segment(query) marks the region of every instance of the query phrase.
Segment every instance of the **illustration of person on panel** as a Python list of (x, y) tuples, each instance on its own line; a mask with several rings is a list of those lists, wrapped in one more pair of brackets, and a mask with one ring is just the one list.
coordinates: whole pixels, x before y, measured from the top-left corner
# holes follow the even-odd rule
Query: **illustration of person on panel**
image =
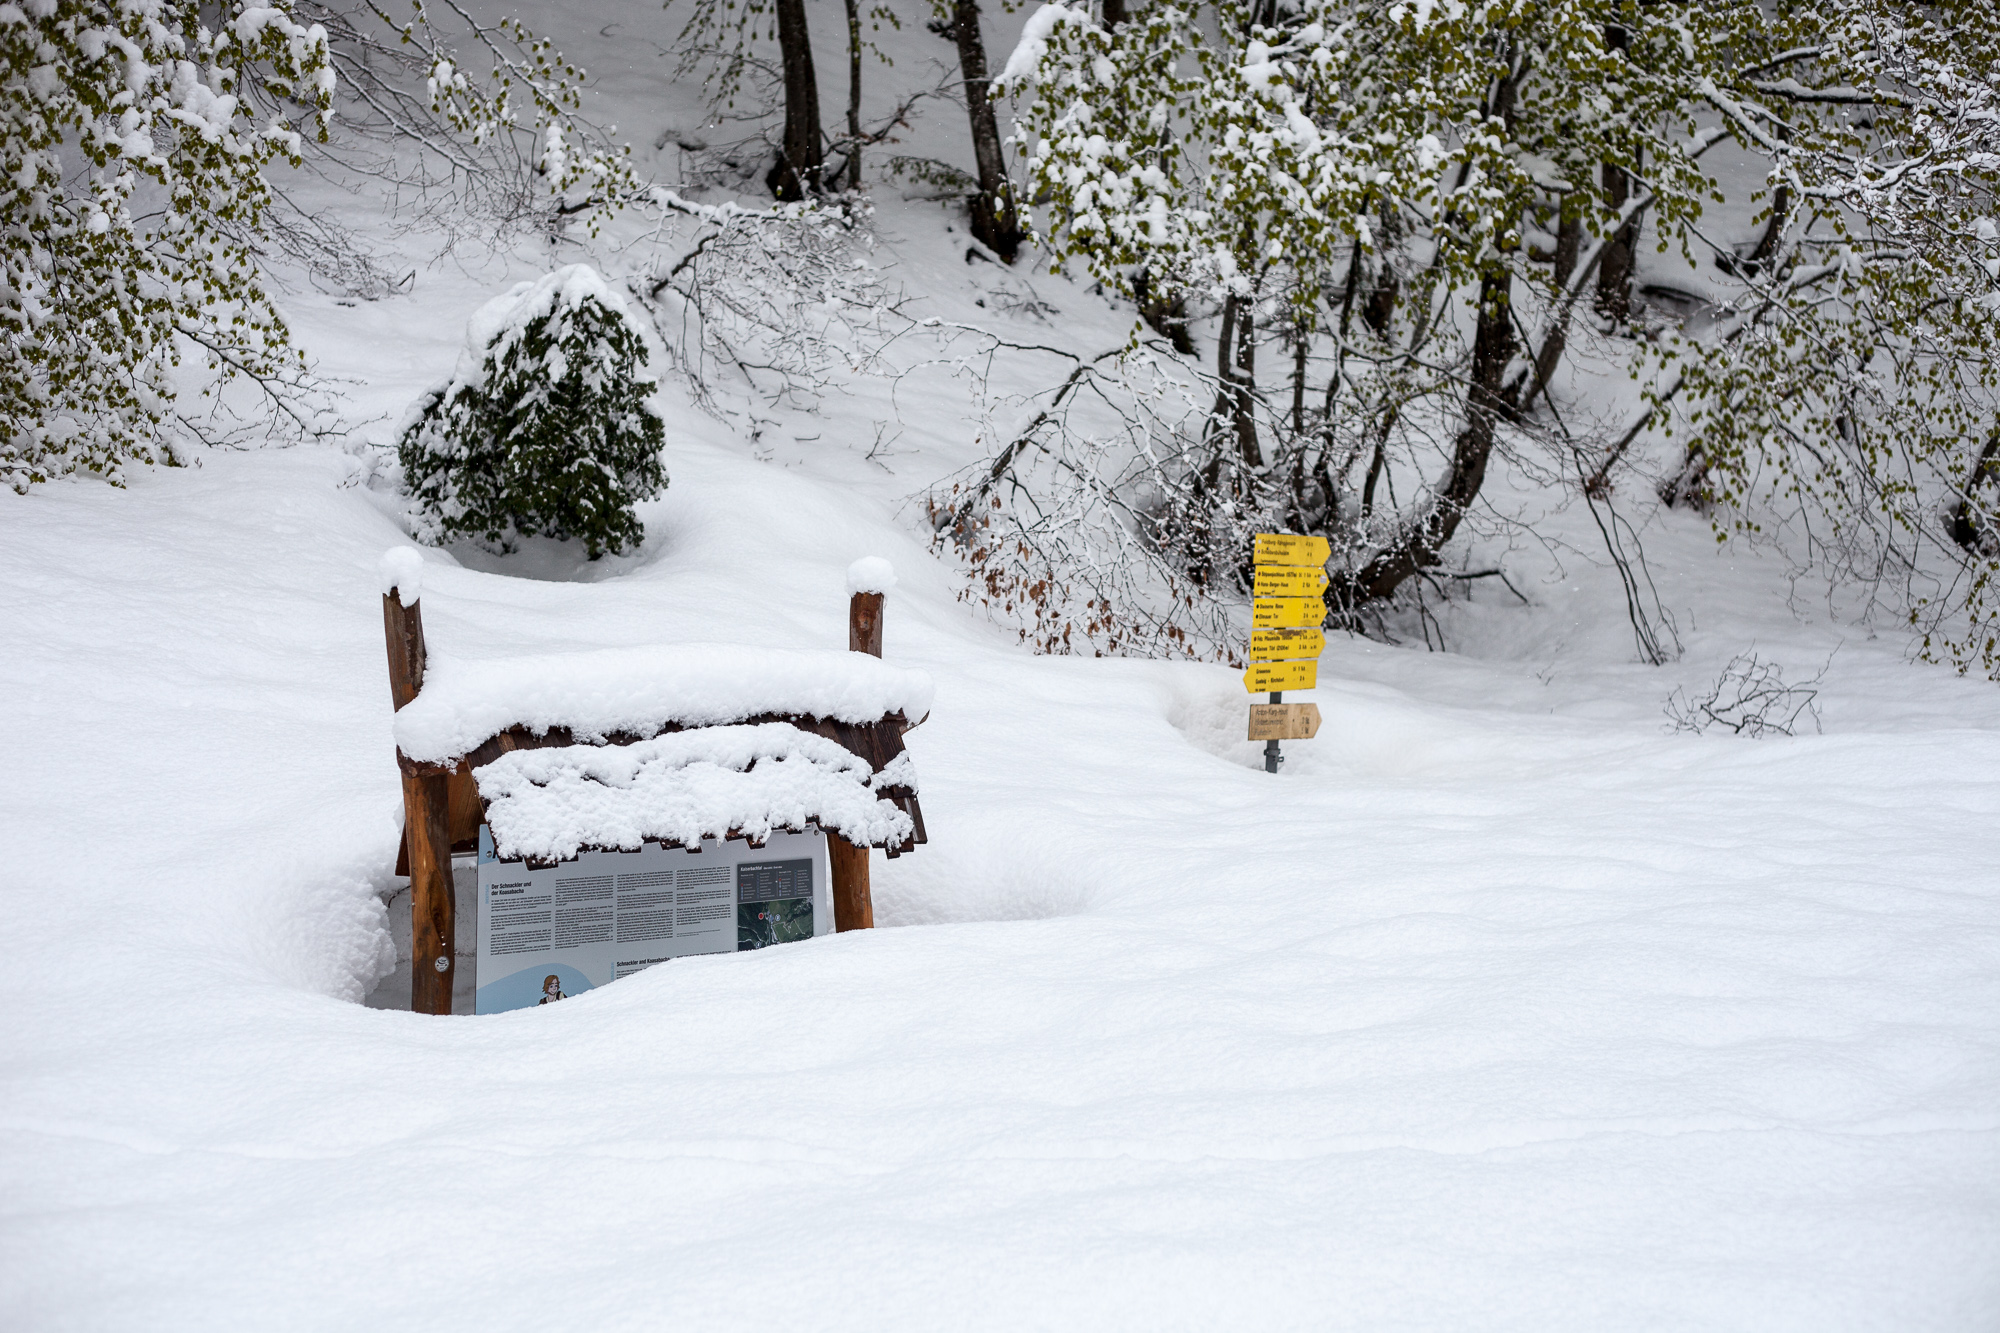
[(545, 979), (543, 986), (543, 995), (537, 1004), (544, 1005), (556, 1001), (567, 998), (561, 989), (559, 976), (550, 973)]

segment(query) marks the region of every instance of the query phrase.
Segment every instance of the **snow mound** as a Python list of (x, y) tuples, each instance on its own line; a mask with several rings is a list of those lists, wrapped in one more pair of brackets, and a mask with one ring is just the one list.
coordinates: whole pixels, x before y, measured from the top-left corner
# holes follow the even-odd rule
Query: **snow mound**
[(420, 599), (424, 561), (420, 552), (412, 546), (390, 547), (381, 557), (378, 568), (382, 594), (388, 596), (395, 592), (405, 607), (417, 604)]
[(887, 594), (896, 586), (897, 580), (892, 564), (886, 558), (871, 556), (860, 558), (851, 564), (847, 572), (847, 584), (850, 595), (869, 593)]
[(511, 752), (474, 771), (498, 856), (549, 861), (571, 860), (584, 848), (636, 850), (647, 840), (688, 847), (738, 834), (761, 841), (775, 831), (803, 832), (817, 826), (858, 845), (897, 846), (912, 838), (911, 816), (876, 793), (914, 776), (905, 753), (878, 777), (867, 762), (836, 743), (783, 722), (712, 727), (664, 735), (627, 746), (576, 746)]
[(930, 710), (935, 688), (927, 673), (890, 665), (870, 655), (845, 651), (764, 649), (735, 645), (693, 643), (604, 649), (585, 652), (473, 660), (431, 655), (421, 693), (394, 716), (394, 739), (404, 755), (418, 762), (451, 763), (506, 729), (520, 724), (538, 735), (556, 727), (569, 729), (579, 741), (601, 741), (617, 732), (651, 738), (668, 725), (717, 726), (769, 715), (812, 717), (855, 724), (874, 723), (895, 712), (919, 722)]

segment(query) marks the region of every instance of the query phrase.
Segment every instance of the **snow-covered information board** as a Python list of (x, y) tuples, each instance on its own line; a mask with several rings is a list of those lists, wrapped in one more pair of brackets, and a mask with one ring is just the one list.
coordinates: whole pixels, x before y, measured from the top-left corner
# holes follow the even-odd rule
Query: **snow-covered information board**
[(757, 948), (833, 932), (824, 834), (774, 833), (761, 849), (742, 842), (705, 841), (699, 853), (651, 844), (632, 852), (583, 852), (575, 859), (542, 869), (495, 858), (490, 833), (482, 826), (478, 862), (478, 940), (475, 1012), (485, 1014), (527, 1007), (574, 995), (674, 957)]

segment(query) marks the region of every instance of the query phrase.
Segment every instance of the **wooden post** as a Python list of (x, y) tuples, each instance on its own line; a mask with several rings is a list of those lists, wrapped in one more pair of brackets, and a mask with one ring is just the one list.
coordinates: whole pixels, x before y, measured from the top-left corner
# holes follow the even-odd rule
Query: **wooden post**
[[(836, 931), (873, 928), (870, 882), (870, 848), (853, 846), (837, 834), (827, 835)], [(885, 594), (878, 592), (856, 592), (851, 595), (849, 624), (850, 650), (882, 657), (882, 614)]]
[[(412, 1012), (435, 1014), (451, 1014), (454, 954), (454, 900), (447, 816), (449, 794), (446, 776), (413, 776), (405, 772), (402, 779), (405, 807), (405, 843), (412, 893)], [(398, 711), (416, 697), (422, 688), (427, 661), (419, 601), (404, 605), (399, 587), (383, 595), (383, 609), (392, 700)]]
[(870, 848), (853, 846), (837, 833), (828, 833), (827, 838), (832, 884), (836, 932), (873, 928), (872, 903), (869, 876)]
[(406, 607), (401, 600), (401, 589), (395, 589), (383, 595), (383, 610), (393, 708), (399, 711), (420, 693), (426, 669), (426, 650), (419, 601)]
[(454, 898), (450, 846), (446, 825), (448, 779), (442, 776), (405, 776), (403, 780), (408, 844), (410, 849), (412, 968), (411, 1012), (444, 1015), (451, 1014), (454, 971)]
[(883, 641), (882, 618), (884, 594), (877, 592), (861, 592), (852, 595), (850, 605), (850, 650), (881, 657)]

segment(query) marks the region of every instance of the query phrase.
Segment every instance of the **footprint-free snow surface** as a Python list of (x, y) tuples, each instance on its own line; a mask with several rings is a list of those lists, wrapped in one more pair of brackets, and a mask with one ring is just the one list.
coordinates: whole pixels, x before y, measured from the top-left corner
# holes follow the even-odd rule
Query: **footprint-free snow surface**
[(953, 600), (951, 583), (880, 505), (724, 448), (684, 443), (644, 556), (592, 584), (505, 578), (430, 555), (422, 602), (432, 642), (468, 657), (719, 639), (779, 648), (840, 643), (850, 560), (883, 553), (903, 576), (888, 605), (888, 658), (935, 678), (933, 717), (911, 735), (932, 841), (877, 872), (880, 930), (669, 964), (546, 1009), (440, 1020), (357, 1004), (384, 970), (397, 802), (375, 562), (400, 530), (331, 450), (211, 455), (200, 469), (138, 475), (128, 492), (72, 483), (8, 502), (0, 596), (7, 698), (4, 1323), (10, 1328), (1498, 1328), (1979, 1329), (2000, 1326), (2000, 911), (1994, 888), (2000, 772), (1988, 694), (1868, 644), (1842, 651), (1825, 735), (1752, 742), (1662, 731), (1662, 672), (1612, 664), (1576, 675), (1339, 640), (1322, 668), (1325, 729), (1272, 778), (1239, 737), (1244, 699), (1234, 673), (1203, 665), (1031, 658)]
[[(401, 819), (377, 563), (409, 530), (380, 453), (406, 404), (455, 363), (470, 312), (581, 250), (408, 262), (411, 283), (373, 304), (288, 285), (286, 317), (342, 394), (347, 446), (196, 452), (200, 466), (0, 494), (0, 939), (0, 1331), (22, 1330), (1426, 1330), (1994, 1333), (2000, 1302), (2000, 688), (1915, 664), (1892, 614), (1874, 637), (1761, 550), (1718, 546), (1699, 516), (1646, 512), (1643, 479), (1618, 484), (1687, 652), (1664, 668), (1635, 665), (1622, 594), (1586, 514), (1554, 515), (1527, 542), (1495, 524), (1467, 568), (1505, 567), (1437, 610), (1451, 653), (1333, 636), (1319, 670), (1323, 730), (1264, 774), (1237, 672), (1206, 664), (1029, 656), (922, 542), (921, 495), (1035, 413), (1076, 362), (1125, 343), (1132, 319), (1080, 283), (968, 259), (961, 212), (901, 192), (869, 156), (875, 271), (913, 296), (912, 314), (997, 330), (1020, 347), (895, 348), (944, 369), (826, 384), (815, 413), (750, 394), (719, 368), (727, 426), (662, 371), (671, 490), (642, 509), (644, 547), (594, 564), (535, 542), (516, 557), (425, 551), (421, 602), (429, 643), (469, 681), (505, 682), (498, 658), (583, 652), (612, 665), (722, 642), (749, 654), (842, 649), (856, 559), (889, 560), (884, 682), (928, 677), (931, 717), (908, 737), (930, 841), (874, 868), (878, 930), (671, 962), (555, 1005), (479, 1018), (379, 1009), (400, 973), (387, 909)], [(592, 70), (592, 93), (662, 181), (709, 113), (665, 46), (682, 20), (650, 0), (528, 4), (518, 11)], [(1661, 706), (1752, 650), (1820, 691), (1796, 738), (1671, 733)], [(869, 64), (867, 124), (947, 70), (950, 44), (905, 21), (894, 67)], [(1636, 394), (1616, 347), (1551, 388), (1584, 415), (1611, 416)], [(932, 98), (897, 151), (970, 161), (960, 109)], [(640, 218), (592, 254), (615, 282), (694, 243), (680, 232), (648, 250)], [(1481, 504), (1527, 513), (1549, 493), (1497, 461)], [(823, 91), (846, 63), (836, 9), (814, 8)], [(1026, 15), (988, 6), (996, 63)], [(310, 196), (389, 235), (373, 201)], [(479, 716), (431, 714), (441, 746)]]

